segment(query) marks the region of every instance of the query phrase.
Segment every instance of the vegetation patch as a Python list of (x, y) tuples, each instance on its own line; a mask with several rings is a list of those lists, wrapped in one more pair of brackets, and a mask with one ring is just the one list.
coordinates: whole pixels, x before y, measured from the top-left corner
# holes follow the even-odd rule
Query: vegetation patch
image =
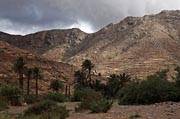
[(99, 112), (107, 113), (108, 110), (112, 107), (113, 101), (109, 101), (105, 99), (103, 99), (97, 102), (93, 102), (90, 107), (90, 109), (92, 112), (93, 113), (101, 113)]
[(27, 109), (25, 112), (25, 115), (37, 114), (37, 115), (52, 109), (53, 108), (57, 106), (57, 104), (53, 101), (48, 100), (35, 104)]
[(57, 102), (61, 102), (59, 103), (64, 102), (66, 101), (66, 100), (65, 96), (63, 94), (55, 92), (50, 92), (44, 95), (44, 99), (49, 100), (50, 100)]
[(180, 96), (178, 92), (179, 92), (177, 86), (176, 88), (175, 83), (160, 79), (154, 78), (149, 78), (149, 79), (141, 81), (142, 82), (133, 82), (126, 86), (121, 89), (119, 93), (119, 104), (129, 104), (127, 105), (134, 104), (150, 104), (162, 102), (167, 101), (178, 101)]
[[(96, 90), (90, 89), (85, 89), (81, 91), (85, 91), (82, 93), (83, 92), (79, 92), (81, 93), (83, 98), (79, 99), (81, 100), (81, 102), (75, 110), (78, 111), (86, 110), (90, 110), (95, 113), (102, 112), (106, 113), (111, 107), (113, 102), (111, 101), (109, 101), (103, 97), (103, 95), (99, 92), (94, 91)], [(79, 96), (78, 98), (81, 96), (77, 95)]]
[(59, 92), (58, 91), (60, 90), (58, 89), (63, 89), (63, 83), (60, 81), (56, 79), (57, 80), (52, 80), (51, 85), (50, 83), (50, 88), (54, 90), (53, 91)]
[(6, 86), (2, 86), (0, 90), (0, 96), (10, 104), (16, 106), (17, 106), (21, 105), (23, 100), (22, 99), (22, 91), (18, 88), (14, 86), (8, 85), (4, 85)]
[(130, 115), (129, 119), (134, 119), (142, 117), (137, 113), (135, 114)]
[(30, 95), (29, 96), (25, 96), (24, 98), (24, 102), (28, 104), (33, 104), (41, 101), (42, 100), (42, 96)]
[(81, 101), (86, 97), (87, 97), (90, 92), (92, 93), (92, 89), (88, 88), (84, 88), (82, 89), (76, 89), (74, 92), (73, 96), (71, 100), (74, 101)]
[(69, 111), (67, 110), (66, 109), (64, 106), (58, 106), (54, 108), (52, 108), (54, 109), (46, 113), (41, 114), (40, 119), (64, 119), (68, 117), (69, 115)]
[(49, 100), (48, 100), (35, 104), (27, 109), (24, 113), (24, 114), (19, 117), (21, 119), (29, 119), (31, 116), (31, 118), (36, 117), (38, 119), (64, 119), (69, 116), (69, 113), (64, 106), (58, 106), (57, 103), (54, 102)]
[(8, 109), (8, 104), (6, 100), (5, 102), (5, 100), (0, 98), (0, 111), (7, 109)]

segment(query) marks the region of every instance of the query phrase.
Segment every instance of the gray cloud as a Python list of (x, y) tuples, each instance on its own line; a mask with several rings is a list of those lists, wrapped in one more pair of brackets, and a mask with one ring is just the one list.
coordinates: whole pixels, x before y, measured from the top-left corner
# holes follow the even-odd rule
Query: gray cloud
[(96, 31), (108, 24), (113, 22), (114, 23), (118, 22), (124, 18), (128, 16), (141, 16), (146, 14), (150, 14), (159, 12), (162, 10), (167, 9), (171, 10), (172, 9), (180, 9), (180, 0), (0, 0), (0, 30), (6, 32), (17, 34), (25, 34), (42, 30), (48, 29), (61, 28), (80, 27), (81, 29), (89, 32)]

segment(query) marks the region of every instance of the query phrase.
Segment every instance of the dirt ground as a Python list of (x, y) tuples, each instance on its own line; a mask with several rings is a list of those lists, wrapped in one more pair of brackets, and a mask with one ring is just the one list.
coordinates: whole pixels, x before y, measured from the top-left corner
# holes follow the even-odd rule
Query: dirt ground
[[(69, 118), (67, 119), (129, 119), (133, 117), (133, 115), (139, 115), (138, 119), (180, 119), (180, 103), (168, 102), (164, 102), (166, 103), (160, 103), (151, 105), (147, 105), (129, 106), (125, 106), (119, 105), (116, 103), (114, 103), (113, 107), (107, 112), (109, 113), (91, 114), (90, 112), (86, 112), (76, 113), (72, 110), (71, 110), (71, 114)], [(73, 109), (71, 108), (69, 108), (73, 105), (68, 105), (67, 108), (69, 109)]]
[[(66, 107), (70, 112), (70, 117), (66, 118), (68, 119), (135, 119), (135, 117), (133, 118), (134, 114), (140, 116), (136, 118), (141, 119), (180, 119), (180, 103), (170, 102), (159, 103), (151, 105), (142, 105), (134, 106), (130, 105), (130, 106), (119, 105), (115, 102), (113, 105), (113, 107), (107, 112), (109, 113), (103, 113), (93, 114), (88, 111), (77, 113), (74, 111), (74, 107), (78, 104), (76, 103), (64, 103), (60, 105), (65, 105)], [(3, 112), (0, 112), (0, 115), (4, 113), (7, 113), (11, 115), (17, 115), (21, 113), (26, 109), (29, 107), (27, 106), (23, 106), (25, 107), (12, 107), (9, 109)]]

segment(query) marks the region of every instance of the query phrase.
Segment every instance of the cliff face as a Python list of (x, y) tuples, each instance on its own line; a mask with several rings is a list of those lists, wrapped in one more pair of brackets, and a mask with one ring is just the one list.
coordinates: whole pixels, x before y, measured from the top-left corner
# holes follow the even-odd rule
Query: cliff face
[(7, 34), (1, 35), (0, 40), (3, 38), (7, 42), (20, 48), (25, 49), (34, 53), (39, 54), (48, 59), (56, 61), (62, 61), (79, 67), (84, 59), (88, 59), (92, 60), (95, 64), (95, 70), (103, 75), (108, 75), (112, 73), (120, 73), (124, 72), (134, 75), (132, 76), (142, 77), (142, 78), (159, 70), (168, 68), (168, 69), (172, 70), (176, 65), (180, 65), (180, 46), (180, 11), (162, 11), (161, 13), (154, 15), (147, 15), (143, 17), (128, 17), (116, 24), (110, 24), (104, 28), (97, 32), (92, 34), (87, 34), (77, 29), (65, 30), (60, 31), (60, 30), (45, 31), (25, 36), (11, 36)]

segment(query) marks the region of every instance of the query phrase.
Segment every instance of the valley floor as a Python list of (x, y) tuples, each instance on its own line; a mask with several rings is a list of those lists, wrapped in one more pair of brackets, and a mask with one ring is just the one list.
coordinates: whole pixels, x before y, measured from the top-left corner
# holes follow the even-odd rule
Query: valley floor
[[(138, 119), (180, 119), (180, 103), (169, 102), (165, 102), (163, 103), (159, 103), (151, 105), (141, 105), (135, 106), (129, 105), (125, 106), (119, 105), (116, 103), (114, 103), (113, 107), (107, 112), (109, 113), (103, 113), (93, 114), (87, 111), (76, 113), (74, 111), (74, 107), (78, 104), (76, 103), (64, 103), (61, 105), (65, 105), (70, 112), (70, 117), (66, 118), (69, 119), (135, 119), (136, 115)], [(1, 115), (7, 114), (11, 116), (9, 117), (15, 116), (20, 113), (22, 113), (26, 108), (27, 110), (27, 106), (25, 107), (14, 107), (4, 112), (0, 112), (0, 117), (1, 119)], [(9, 118), (12, 119), (14, 118)], [(8, 119), (7, 117), (6, 119)]]

